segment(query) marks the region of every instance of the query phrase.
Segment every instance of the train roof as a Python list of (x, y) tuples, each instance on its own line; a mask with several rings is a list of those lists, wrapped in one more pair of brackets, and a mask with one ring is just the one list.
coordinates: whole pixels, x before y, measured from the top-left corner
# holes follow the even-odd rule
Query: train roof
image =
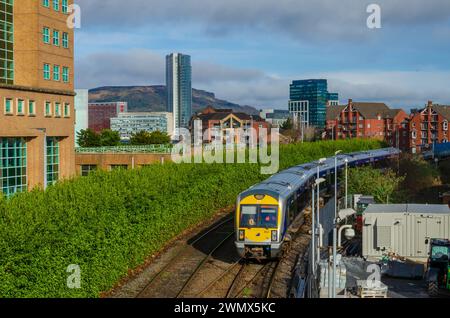
[[(331, 157), (320, 163), (319, 160), (291, 167), (276, 174), (264, 181), (253, 186), (241, 194), (241, 196), (245, 196), (260, 193), (269, 194), (278, 197), (286, 197), (290, 196), (292, 192), (297, 190), (306, 185), (307, 181), (317, 174), (317, 167), (320, 166), (320, 173), (334, 169), (335, 165), (335, 158)], [(340, 154), (337, 156), (338, 160), (338, 167), (341, 168), (345, 164), (345, 160), (348, 159), (348, 163), (368, 160), (376, 158), (381, 158), (399, 154), (400, 150), (393, 148), (383, 148), (385, 149), (380, 149), (364, 151), (347, 154)]]

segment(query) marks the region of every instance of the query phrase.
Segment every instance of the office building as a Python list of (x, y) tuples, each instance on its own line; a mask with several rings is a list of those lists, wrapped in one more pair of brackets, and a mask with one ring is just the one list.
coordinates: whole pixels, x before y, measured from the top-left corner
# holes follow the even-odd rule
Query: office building
[(272, 127), (277, 128), (281, 127), (291, 116), (291, 114), (289, 110), (269, 109), (265, 109), (260, 111), (260, 117), (272, 126)]
[(409, 125), (409, 146), (412, 153), (420, 153), (423, 151), (432, 150), (434, 144), (447, 143), (450, 139), (449, 125), (450, 117), (450, 106), (441, 105), (435, 104), (431, 101), (429, 101), (426, 107), (420, 110), (413, 111)]
[(385, 103), (365, 102), (354, 102), (350, 99), (347, 105), (331, 106), (327, 107), (326, 137), (333, 140), (353, 138), (372, 138), (384, 140), (393, 147), (404, 149), (407, 147), (408, 141), (407, 132), (408, 116), (402, 109), (391, 109)]
[[(88, 127), (88, 97), (89, 93), (87, 89), (75, 89), (76, 94), (75, 99), (75, 139), (77, 138), (77, 134), (82, 130), (86, 130)], [(78, 146), (77, 144), (76, 142), (76, 146)]]
[(190, 56), (178, 53), (174, 53), (166, 56), (166, 76), (167, 98), (167, 112), (173, 113), (173, 126), (175, 130), (179, 128), (189, 128), (189, 124), (192, 114), (192, 75), (191, 60)]
[(72, 1), (0, 0), (0, 24), (2, 28), (0, 42), (0, 191), (7, 196), (36, 187), (46, 187), (63, 178), (72, 176), (75, 172), (74, 135), (74, 97), (73, 72), (74, 68), (73, 55), (73, 30), (68, 28), (66, 21), (69, 15), (68, 9)]
[(118, 114), (118, 117), (111, 118), (111, 129), (119, 132), (122, 140), (130, 140), (131, 136), (142, 131), (151, 132), (157, 131), (164, 132), (171, 136), (173, 129), (173, 114), (165, 112), (143, 112), (139, 113), (122, 113)]
[(300, 121), (305, 123), (308, 126), (313, 126), (320, 129), (325, 128), (326, 114), (326, 109), (327, 105), (331, 104), (335, 105), (338, 100), (338, 93), (328, 93), (328, 87), (327, 80), (323, 79), (311, 79), (307, 80), (294, 80), (290, 86), (290, 95), (289, 108)]
[(88, 108), (88, 127), (92, 130), (98, 133), (105, 129), (111, 129), (111, 118), (117, 117), (120, 113), (126, 113), (128, 110), (128, 102), (99, 102), (97, 103), (89, 103)]

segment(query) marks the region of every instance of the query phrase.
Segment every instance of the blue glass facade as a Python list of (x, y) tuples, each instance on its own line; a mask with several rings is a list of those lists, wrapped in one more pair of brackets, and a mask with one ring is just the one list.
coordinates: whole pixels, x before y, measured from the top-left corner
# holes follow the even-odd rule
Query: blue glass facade
[(192, 115), (192, 77), (191, 56), (182, 54), (176, 53), (175, 54), (171, 54), (166, 57), (166, 74), (167, 96), (167, 112), (173, 113), (174, 121), (174, 128), (188, 128), (190, 119)]
[(312, 79), (308, 80), (301, 80), (293, 81), (290, 87), (290, 101), (309, 101), (309, 124), (318, 128), (325, 128), (327, 102), (330, 100), (338, 100), (338, 94), (328, 92), (327, 80), (323, 79)]

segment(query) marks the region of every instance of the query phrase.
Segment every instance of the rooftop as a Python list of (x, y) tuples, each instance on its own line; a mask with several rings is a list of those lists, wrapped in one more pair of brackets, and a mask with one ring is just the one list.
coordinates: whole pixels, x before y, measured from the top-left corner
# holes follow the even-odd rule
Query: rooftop
[(364, 213), (368, 214), (369, 213), (400, 213), (423, 214), (450, 214), (450, 207), (447, 205), (439, 205), (433, 204), (435, 205), (419, 204), (391, 204), (387, 205), (379, 204), (373, 204), (368, 207)]

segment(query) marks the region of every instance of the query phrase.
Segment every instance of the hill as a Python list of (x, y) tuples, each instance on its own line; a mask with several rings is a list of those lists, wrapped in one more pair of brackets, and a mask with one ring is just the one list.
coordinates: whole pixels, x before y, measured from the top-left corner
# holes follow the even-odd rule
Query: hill
[[(157, 86), (114, 86), (94, 88), (89, 91), (89, 102), (102, 102), (123, 101), (128, 102), (129, 111), (143, 112), (144, 111), (166, 111), (166, 86), (159, 85)], [(214, 93), (209, 92), (202, 90), (193, 89), (193, 112), (198, 112), (208, 106), (212, 106), (221, 109), (232, 109), (237, 112), (244, 112), (250, 114), (259, 114), (258, 110), (251, 106), (244, 106), (216, 98)]]

